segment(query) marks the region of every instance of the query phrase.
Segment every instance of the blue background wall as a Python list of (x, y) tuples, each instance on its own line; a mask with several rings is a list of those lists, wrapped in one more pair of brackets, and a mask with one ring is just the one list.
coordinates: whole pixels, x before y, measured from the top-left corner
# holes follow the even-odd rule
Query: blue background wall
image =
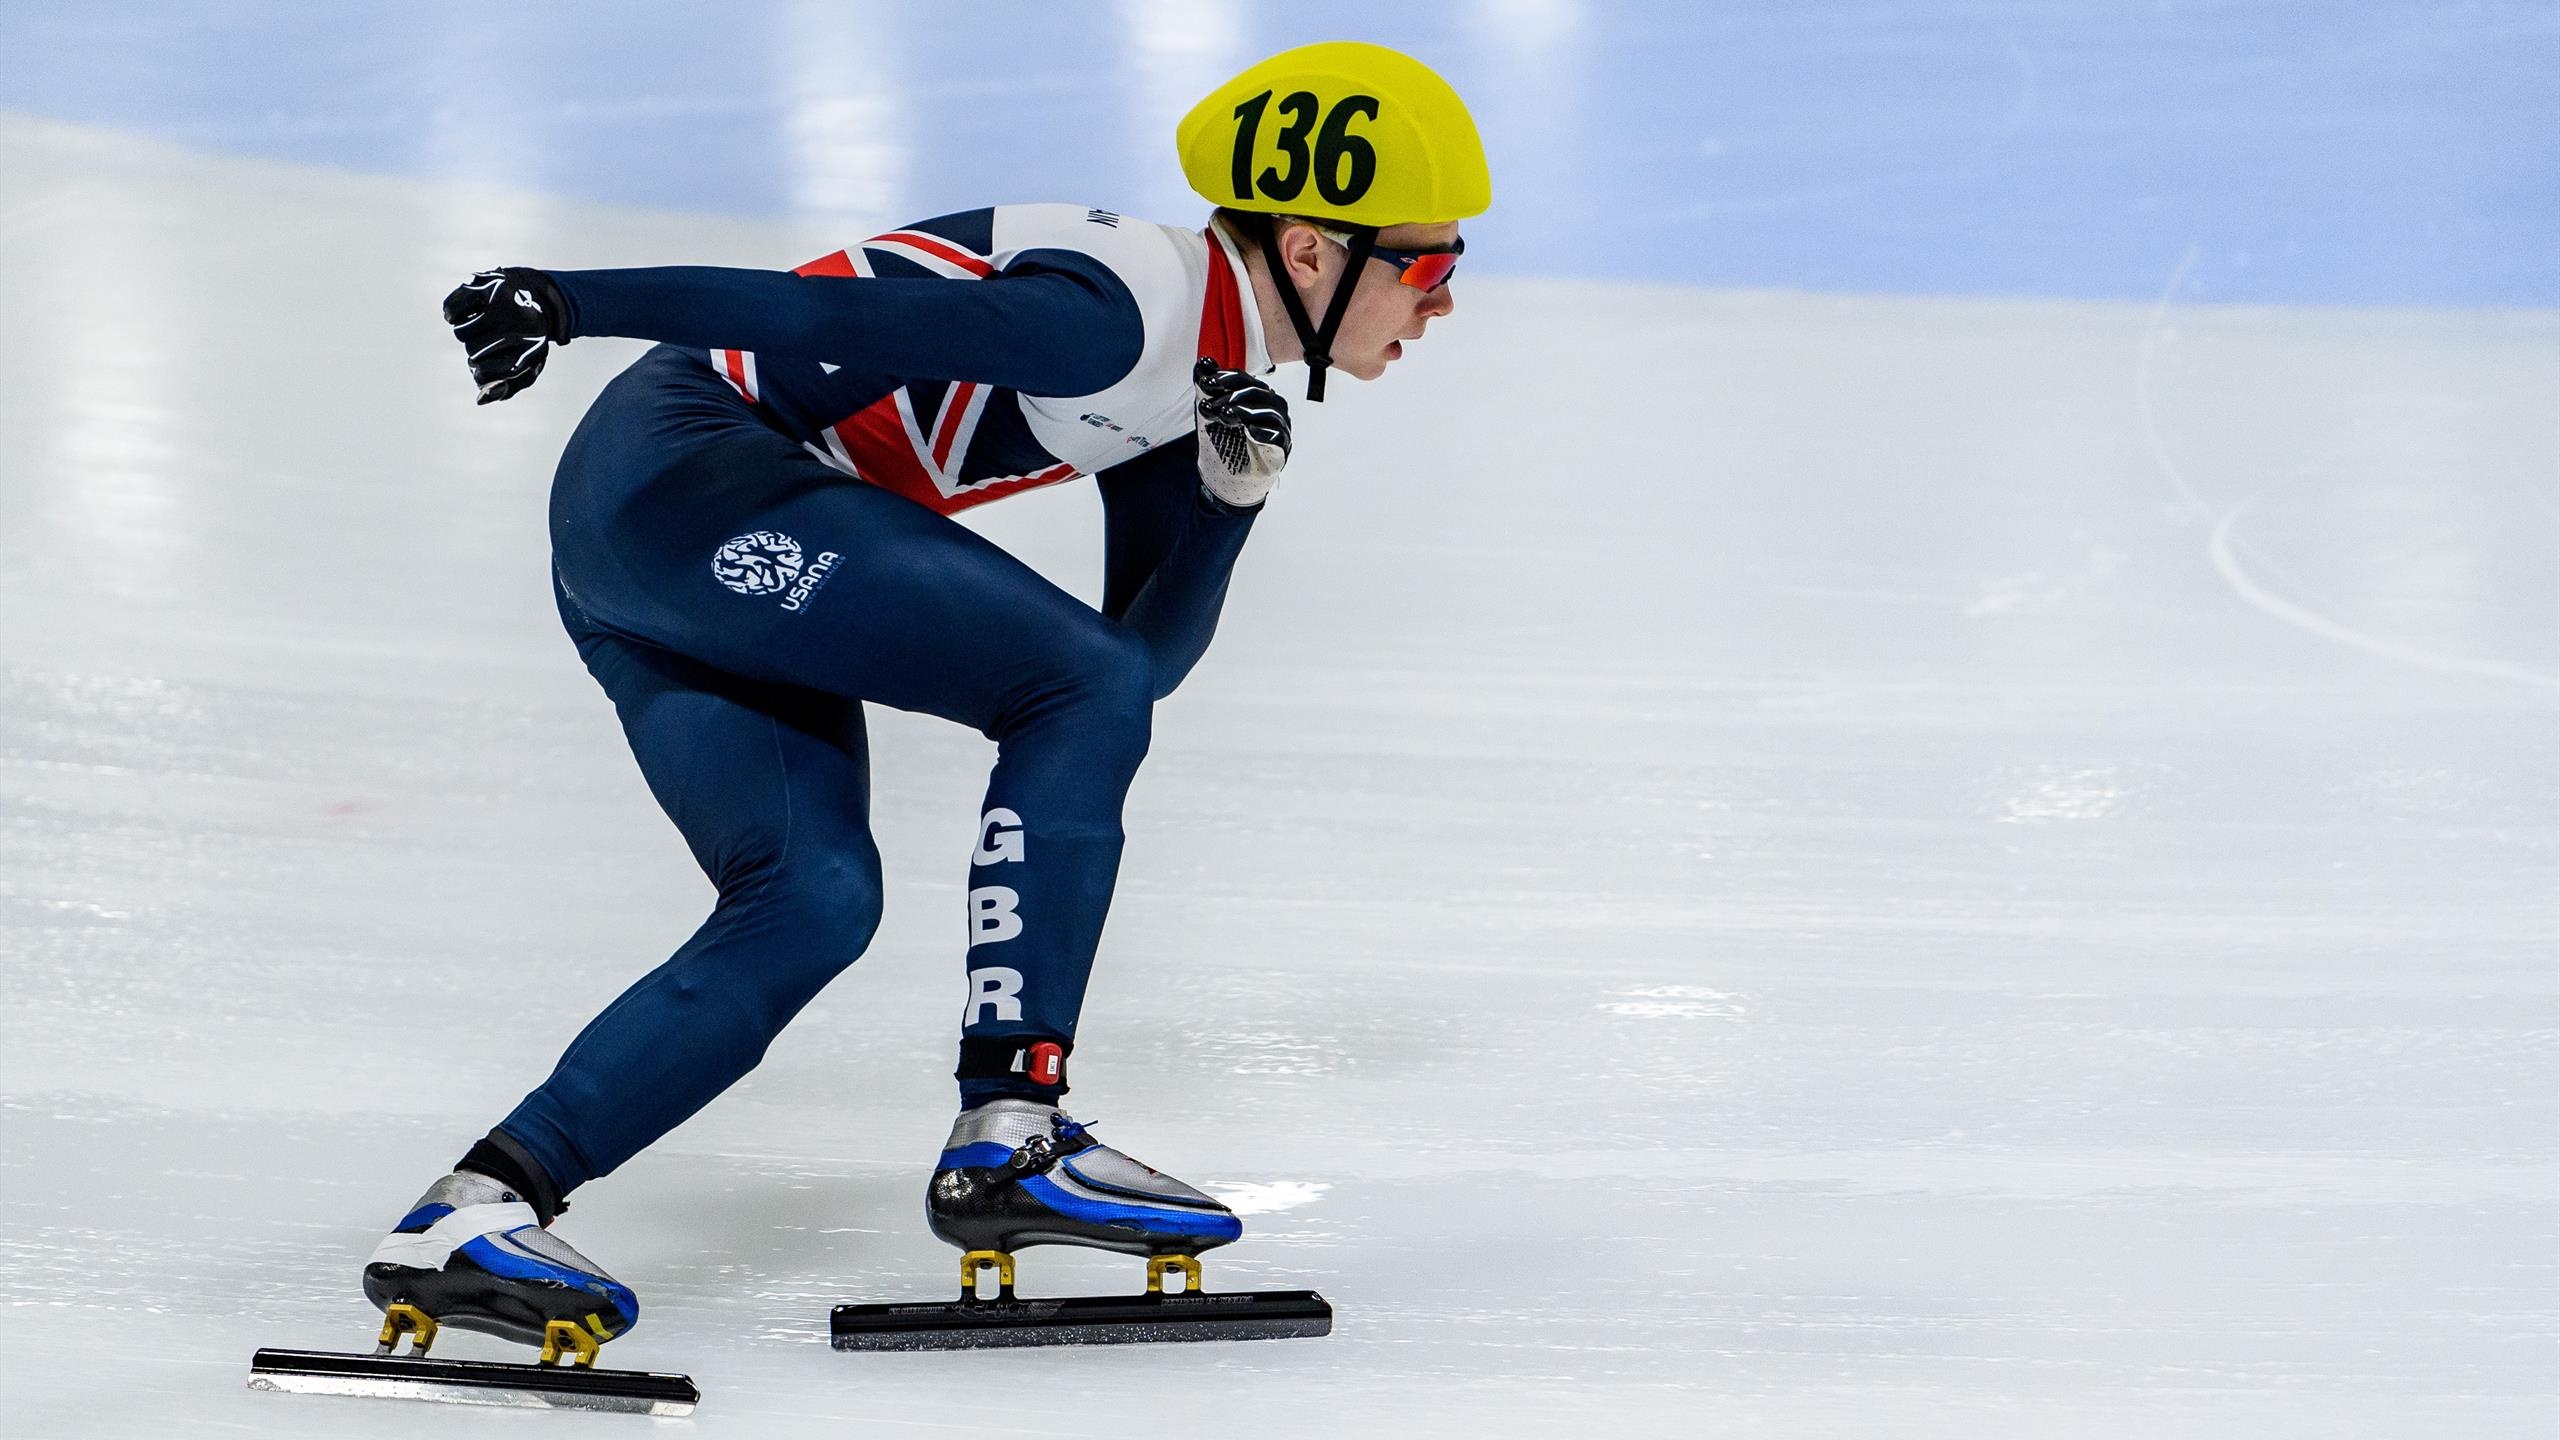
[(16, 0), (0, 10), (0, 107), (236, 151), (396, 174), (481, 179), (587, 199), (754, 216), (840, 216), (853, 226), (1003, 199), (1073, 199), (1174, 220), (1199, 211), (1171, 163), (1170, 124), (1199, 93), (1261, 53), (1311, 39), (1353, 36), (1405, 47), (1444, 71), (1470, 99), (1496, 158), (1497, 209), (1471, 228), (1473, 270), (1850, 291), (2155, 298), (2173, 278), (2186, 301), (2560, 305), (2560, 5), (2550, 0), (1865, 0), (1732, 0), (1652, 5), (1496, 0), (1408, 8), (1324, 0), (942, 6), (786, 0), (397, 4)]

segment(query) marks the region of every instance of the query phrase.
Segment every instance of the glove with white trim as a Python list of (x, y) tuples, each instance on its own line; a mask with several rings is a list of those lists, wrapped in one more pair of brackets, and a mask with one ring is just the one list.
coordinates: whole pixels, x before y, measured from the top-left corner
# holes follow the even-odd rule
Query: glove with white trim
[(1200, 474), (1205, 488), (1223, 505), (1244, 510), (1263, 504), (1290, 456), (1293, 430), (1285, 400), (1261, 380), (1243, 372), (1221, 369), (1213, 359), (1202, 357), (1194, 370)]
[(446, 296), (441, 310), (465, 350), (472, 379), (479, 388), (478, 405), (504, 400), (530, 386), (541, 373), (551, 343), (568, 344), (566, 303), (553, 279), (537, 269), (511, 267), (480, 272)]

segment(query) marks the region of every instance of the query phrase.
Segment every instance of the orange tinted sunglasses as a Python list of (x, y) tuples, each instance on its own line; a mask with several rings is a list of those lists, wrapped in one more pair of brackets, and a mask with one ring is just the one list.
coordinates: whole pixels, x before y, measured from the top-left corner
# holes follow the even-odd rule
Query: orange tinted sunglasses
[(1433, 247), (1417, 250), (1399, 250), (1373, 243), (1370, 253), (1371, 258), (1382, 260), (1396, 267), (1400, 283), (1424, 291), (1434, 290), (1448, 281), (1465, 246), (1461, 236), (1445, 247)]

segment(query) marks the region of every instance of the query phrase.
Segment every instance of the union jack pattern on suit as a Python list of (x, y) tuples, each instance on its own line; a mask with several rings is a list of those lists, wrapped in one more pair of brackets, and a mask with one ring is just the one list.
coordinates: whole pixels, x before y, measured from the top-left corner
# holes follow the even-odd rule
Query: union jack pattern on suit
[(1193, 432), (1193, 363), (1205, 355), (1226, 369), (1271, 369), (1239, 254), (1222, 235), (1134, 221), (1073, 205), (1021, 205), (960, 212), (887, 232), (798, 266), (796, 274), (896, 284), (986, 282), (990, 288), (983, 314), (990, 344), (1007, 335), (1007, 285), (1025, 276), (1066, 276), (1107, 299), (1111, 323), (1059, 340), (1084, 354), (1129, 353), (1135, 361), (1109, 385), (1077, 395), (1040, 394), (966, 378), (886, 373), (853, 356), (788, 355), (729, 349), (708, 351), (709, 365), (768, 420), (834, 468), (947, 513), (1105, 469)]

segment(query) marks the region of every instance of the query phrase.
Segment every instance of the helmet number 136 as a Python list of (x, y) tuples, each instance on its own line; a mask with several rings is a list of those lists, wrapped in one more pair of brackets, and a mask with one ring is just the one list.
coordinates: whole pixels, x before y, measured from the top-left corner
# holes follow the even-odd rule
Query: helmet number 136
[[(1258, 178), (1252, 173), (1257, 137), (1265, 111), (1272, 106), (1274, 92), (1266, 89), (1237, 105), (1233, 112), (1238, 122), (1232, 161), (1232, 178), (1236, 200), (1252, 201), (1257, 187), (1263, 197), (1283, 203), (1295, 200), (1304, 190), (1311, 175), (1325, 200), (1334, 205), (1352, 205), (1368, 192), (1376, 176), (1377, 155), (1368, 140), (1348, 130), (1354, 118), (1377, 119), (1381, 104), (1375, 96), (1357, 93), (1340, 99), (1317, 125), (1321, 103), (1314, 93), (1300, 89), (1278, 99), (1277, 109), (1286, 122), (1272, 140), (1288, 167), (1264, 166)], [(1308, 143), (1310, 130), (1315, 131), (1312, 155)]]

